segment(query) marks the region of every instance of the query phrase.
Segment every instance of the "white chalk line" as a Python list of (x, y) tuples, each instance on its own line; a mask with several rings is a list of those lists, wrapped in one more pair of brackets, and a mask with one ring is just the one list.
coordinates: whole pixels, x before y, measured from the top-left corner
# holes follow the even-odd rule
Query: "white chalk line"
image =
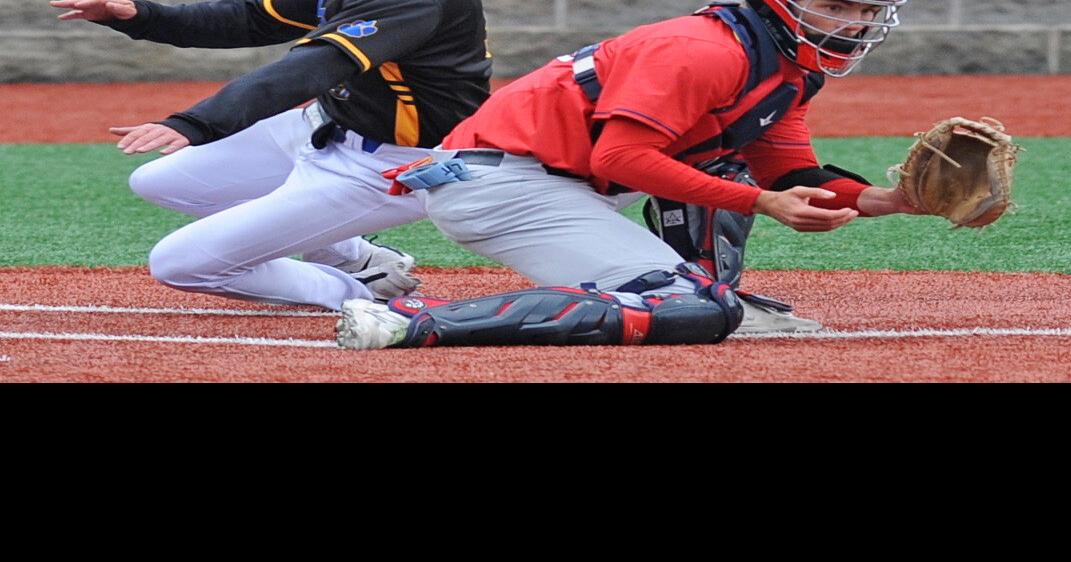
[[(816, 332), (794, 333), (739, 334), (731, 335), (730, 340), (833, 340), (974, 337), (1071, 337), (1071, 328), (987, 328), (978, 327), (953, 329), (873, 330), (849, 331), (824, 330)], [(0, 332), (0, 339), (16, 340), (119, 341), (156, 343), (212, 344), (281, 347), (300, 347), (313, 348), (336, 347), (333, 340), (309, 340), (239, 337), (155, 336), (115, 334), (22, 332)], [(136, 307), (20, 305), (0, 303), (0, 312), (84, 313), (91, 314), (178, 315), (201, 316), (316, 318), (339, 316), (336, 312), (180, 308), (152, 308)]]
[(194, 308), (132, 308), (101, 306), (58, 306), (36, 305), (21, 305), (0, 303), (0, 312), (27, 312), (62, 313), (119, 314), (150, 315), (180, 315), (254, 317), (280, 317), (313, 318), (340, 316), (335, 312), (291, 311), (277, 310), (202, 309)]
[[(825, 331), (806, 333), (745, 334), (733, 336), (729, 339), (754, 340), (827, 340), (882, 339), (973, 337), (1001, 337), (1016, 336), (1039, 337), (1071, 337), (1071, 328), (1033, 329), (1006, 329), (975, 328), (971, 329), (888, 331), (869, 330), (853, 332)], [(0, 332), (0, 340), (41, 340), (170, 343), (183, 344), (213, 344), (276, 347), (321, 348), (334, 348), (337, 344), (332, 340), (310, 340), (234, 337), (152, 336), (78, 333)]]
[(156, 343), (238, 345), (247, 346), (280, 347), (314, 348), (338, 348), (334, 340), (313, 340), (231, 337), (158, 336), (124, 335), (85, 333), (11, 332), (0, 332), (0, 340), (33, 340), (78, 341), (131, 342)]
[(962, 328), (958, 329), (919, 329), (895, 331), (891, 330), (878, 330), (844, 331), (824, 330), (816, 332), (787, 333), (745, 334), (732, 335), (729, 339), (751, 339), (755, 340), (770, 339), (830, 340), (932, 338), (963, 337), (979, 336), (984, 337), (1005, 337), (1016, 336), (1039, 337), (1071, 337), (1071, 328), (1040, 328), (1036, 329), (1020, 328), (1001, 329), (993, 328)]

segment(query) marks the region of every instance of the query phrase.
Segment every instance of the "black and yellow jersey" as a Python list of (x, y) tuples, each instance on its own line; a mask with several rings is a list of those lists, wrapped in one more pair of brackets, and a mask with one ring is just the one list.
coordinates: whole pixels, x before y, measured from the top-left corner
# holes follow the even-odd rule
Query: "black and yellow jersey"
[(456, 124), (473, 113), (490, 94), (491, 59), (486, 49), (486, 27), (481, 0), (236, 0), (169, 6), (137, 0), (138, 14), (132, 21), (103, 23), (132, 37), (186, 47), (230, 48), (296, 42), (289, 59), (261, 69), (228, 85), (220, 94), (164, 121), (187, 135), (197, 145), (230, 135), (262, 118), (275, 114), (293, 102), (306, 78), (323, 79), (322, 70), (299, 66), (301, 62), (318, 60), (300, 56), (302, 49), (330, 46), (348, 57), (351, 66), (331, 75), (339, 81), (325, 91), (303, 92), (316, 98), (337, 124), (374, 140), (406, 146), (435, 147)]

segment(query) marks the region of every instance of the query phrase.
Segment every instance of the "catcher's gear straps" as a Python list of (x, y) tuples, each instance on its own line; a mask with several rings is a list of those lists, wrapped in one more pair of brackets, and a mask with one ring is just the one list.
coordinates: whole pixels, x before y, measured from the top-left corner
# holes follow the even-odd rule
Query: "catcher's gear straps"
[[(717, 17), (727, 24), (741, 41), (749, 61), (749, 74), (747, 82), (733, 106), (714, 111), (719, 114), (731, 109), (750, 92), (779, 72), (781, 54), (758, 15), (751, 8), (743, 8), (736, 2), (715, 2), (694, 14), (698, 16)], [(795, 84), (783, 83), (746, 113), (729, 125), (717, 136), (699, 143), (674, 156), (680, 158), (722, 148), (736, 150), (756, 140), (785, 115), (799, 92)], [(602, 92), (602, 86), (596, 73), (594, 56), (601, 44), (592, 44), (572, 54), (574, 79), (592, 103), (597, 102)], [(825, 85), (824, 75), (811, 73), (806, 76), (800, 105), (807, 103)], [(592, 140), (596, 141), (602, 129), (602, 122), (593, 125)]]
[(692, 344), (719, 343), (740, 325), (744, 309), (730, 287), (706, 280), (707, 284), (694, 294), (643, 299), (643, 308), (623, 304), (614, 295), (593, 290), (566, 288), (537, 288), (462, 301), (448, 302), (411, 296), (392, 299), (389, 304), (391, 310), (412, 318), (406, 337), (396, 347), (508, 345), (587, 345)]

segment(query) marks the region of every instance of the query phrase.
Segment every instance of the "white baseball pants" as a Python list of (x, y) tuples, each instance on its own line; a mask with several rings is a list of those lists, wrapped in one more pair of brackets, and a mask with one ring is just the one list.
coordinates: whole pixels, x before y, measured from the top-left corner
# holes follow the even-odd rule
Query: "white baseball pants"
[[(585, 181), (550, 175), (535, 158), (506, 154), (499, 166), (468, 165), (474, 179), (431, 188), (427, 192), (427, 210), (430, 218), (447, 237), (474, 252), (512, 268), (540, 286), (564, 286), (577, 287), (586, 282), (594, 282), (600, 290), (612, 292), (626, 283), (654, 270), (672, 270), (685, 260), (659, 238), (618, 212), (644, 196), (638, 192), (608, 197), (598, 194)], [(678, 277), (674, 284), (655, 292), (691, 294), (696, 286)], [(436, 160), (450, 159), (456, 151), (436, 151)]]
[[(201, 218), (164, 238), (152, 251), (148, 260), (151, 274), (162, 283), (178, 289), (264, 302), (317, 305), (337, 310), (345, 299), (372, 298), (366, 287), (332, 265), (359, 258), (362, 248), (369, 245), (358, 237), (425, 218), (420, 195), (388, 196), (389, 183), (379, 172), (426, 157), (428, 150), (385, 144), (367, 153), (360, 136), (348, 131), (346, 140), (316, 151), (309, 142), (311, 130), (298, 109), (262, 121), (231, 137), (206, 145), (184, 149), (140, 167), (130, 178), (133, 191), (161, 206)], [(288, 258), (303, 253), (307, 262)]]

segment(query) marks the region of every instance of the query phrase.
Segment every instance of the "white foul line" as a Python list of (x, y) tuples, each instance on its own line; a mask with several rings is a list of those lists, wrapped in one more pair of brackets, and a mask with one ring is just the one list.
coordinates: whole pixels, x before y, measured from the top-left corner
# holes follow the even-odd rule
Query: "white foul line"
[(985, 328), (964, 328), (943, 330), (931, 329), (921, 329), (898, 331), (868, 330), (847, 332), (826, 330), (815, 332), (789, 333), (739, 334), (732, 335), (730, 339), (789, 339), (812, 340), (883, 339), (928, 338), (984, 336), (991, 337), (1026, 336), (1039, 337), (1071, 337), (1071, 328), (1026, 329), (1022, 328), (1005, 329)]
[[(0, 340), (52, 340), (165, 343), (192, 344), (209, 344), (309, 348), (337, 348), (337, 344), (332, 340), (273, 339), (269, 338), (166, 336), (118, 335), (83, 333), (0, 332)], [(949, 330), (872, 331), (846, 332), (825, 331), (808, 333), (735, 334), (731, 339), (766, 340), (779, 339), (812, 340), (885, 339), (916, 338), (1028, 336), (1041, 337), (1071, 337), (1071, 329), (1066, 328), (1044, 329), (999, 329), (976, 328)]]
[(207, 309), (167, 308), (131, 308), (100, 306), (66, 306), (22, 305), (4, 304), (0, 303), (0, 312), (34, 312), (67, 313), (133, 314), (150, 315), (197, 315), (220, 316), (255, 317), (291, 317), (306, 318), (339, 316), (334, 312), (325, 312), (270, 310)]
[(233, 338), (211, 337), (119, 335), (83, 333), (45, 333), (23, 332), (0, 332), (0, 339), (25, 340), (101, 341), (116, 342), (178, 343), (179, 344), (214, 344), (279, 347), (320, 348), (338, 348), (337, 342), (331, 340), (307, 340), (291, 339), (247, 338), (237, 337)]

